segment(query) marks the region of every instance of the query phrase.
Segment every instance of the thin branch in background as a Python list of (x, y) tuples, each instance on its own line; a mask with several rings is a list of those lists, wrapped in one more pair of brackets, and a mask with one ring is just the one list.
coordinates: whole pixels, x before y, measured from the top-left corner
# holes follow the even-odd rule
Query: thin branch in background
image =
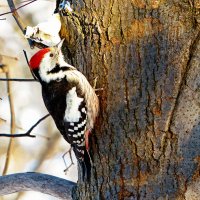
[[(15, 130), (15, 118), (14, 107), (14, 103), (12, 94), (11, 89), (11, 83), (9, 82), (7, 82), (7, 89), (9, 102), (10, 110), (10, 119), (11, 117), (10, 122), (11, 120), (10, 129), (11, 135), (14, 134)], [(6, 155), (6, 159), (3, 171), (3, 175), (7, 174), (8, 169), (10, 161), (11, 154), (12, 150), (13, 140), (11, 137), (10, 139)], [(6, 75), (6, 78), (9, 79), (10, 77), (9, 66), (6, 73), (5, 71)]]
[(36, 1), (38, 0), (34, 0), (30, 1), (27, 3), (23, 5), (16, 8), (15, 9), (14, 2), (11, 0), (7, 0), (10, 8), (11, 8), (11, 11), (0, 14), (0, 16), (1, 16), (13, 13), (22, 8)]
[(7, 65), (1, 64), (0, 63), (0, 68), (2, 68), (6, 66)]
[[(30, 65), (27, 54), (25, 50), (23, 50), (24, 55), (28, 66), (29, 66), (29, 70), (30, 69)], [(35, 80), (37, 80), (37, 79), (33, 72), (30, 70), (31, 73)]]
[(12, 138), (25, 137), (36, 137), (36, 135), (26, 134), (28, 133), (16, 134), (10, 134), (2, 133), (1, 132), (0, 137), (7, 137)]
[(9, 58), (10, 59), (18, 61), (19, 59), (19, 58), (7, 55), (1, 54), (0, 55), (2, 57)]
[(36, 126), (48, 117), (51, 115), (49, 114), (46, 115), (37, 121), (26, 133), (16, 134), (12, 134), (0, 133), (0, 137), (8, 137), (12, 138), (21, 137), (36, 137), (36, 135), (31, 135), (31, 133)]
[(37, 125), (51, 115), (49, 114), (46, 115), (37, 121), (27, 132), (28, 135), (29, 133), (29, 136), (32, 131)]
[(0, 117), (0, 125), (1, 123), (5, 123), (8, 122), (4, 119)]
[[(64, 171), (66, 175), (67, 173), (67, 171), (71, 168), (72, 164), (73, 166), (74, 164), (71, 152), (72, 152), (72, 147), (70, 147), (70, 149), (66, 152), (64, 153), (62, 157), (66, 168)], [(71, 163), (68, 167), (67, 164), (65, 160), (65, 157), (68, 153), (70, 158)]]
[[(23, 0), (25, 1), (21, 1), (20, 4), (29, 3), (33, 1), (31, 0)], [(38, 0), (36, 0), (36, 1), (37, 1)]]
[(29, 60), (27, 54), (25, 50), (23, 50), (24, 55), (28, 66), (30, 67)]
[(8, 82), (12, 81), (21, 82), (39, 82), (37, 80), (33, 79), (25, 79), (11, 78), (0, 78), (0, 81), (4, 81)]
[[(13, 0), (7, 0), (9, 6), (11, 11), (0, 14), (0, 16), (6, 15), (7, 14), (11, 14), (11, 12), (17, 24), (21, 30), (24, 35), (25, 31), (25, 30), (27, 26), (24, 23), (17, 11), (18, 10), (38, 0), (34, 0), (30, 1), (27, 3), (23, 5), (16, 8), (14, 3)], [(27, 39), (28, 42), (31, 49), (35, 48), (33, 47), (35, 46), (41, 49), (41, 48), (45, 48), (43, 47), (45, 46), (39, 43), (37, 43), (30, 39)]]
[[(15, 4), (14, 4), (13, 0), (7, 0), (9, 6), (12, 14), (17, 24), (21, 30), (23, 34), (24, 34), (26, 26), (23, 22), (23, 21), (19, 15), (17, 11), (19, 9), (36, 1), (37, 0), (34, 0), (17, 8), (15, 8)], [(32, 48), (33, 50), (34, 46), (34, 42), (32, 40), (28, 39), (27, 39), (30, 46), (30, 48)]]
[[(31, 1), (33, 0), (23, 0), (25, 1), (21, 1), (20, 4), (26, 3)], [(52, 2), (56, 0), (39, 0), (42, 1), (48, 1)], [(38, 0), (36, 0), (36, 1), (37, 1)]]
[[(17, 10), (21, 9), (21, 8), (26, 6), (38, 0), (33, 0), (23, 5), (16, 8), (14, 3), (13, 0), (7, 0), (9, 6), (11, 11), (0, 14), (0, 16), (6, 15), (7, 14), (11, 14), (11, 12), (17, 24), (21, 30), (23, 34), (24, 34), (26, 27), (26, 26), (21, 18), (18, 13)], [(35, 45), (36, 46), (39, 48), (42, 48), (40, 47), (42, 46), (29, 39), (27, 39), (30, 47), (31, 48), (33, 49)]]

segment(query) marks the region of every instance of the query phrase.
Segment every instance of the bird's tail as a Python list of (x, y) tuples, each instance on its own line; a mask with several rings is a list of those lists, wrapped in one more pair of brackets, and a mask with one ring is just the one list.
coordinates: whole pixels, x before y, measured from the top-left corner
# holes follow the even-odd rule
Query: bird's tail
[(80, 146), (77, 148), (73, 148), (74, 150), (74, 154), (75, 152), (76, 157), (81, 168), (82, 178), (83, 181), (89, 181), (91, 176), (91, 172), (92, 162), (89, 152), (86, 150), (85, 146), (82, 146), (82, 150), (80, 150)]
[(83, 181), (88, 181), (89, 183), (91, 176), (91, 172), (92, 162), (88, 151), (86, 150), (85, 149), (84, 156), (84, 160), (79, 162), (82, 170), (82, 177)]

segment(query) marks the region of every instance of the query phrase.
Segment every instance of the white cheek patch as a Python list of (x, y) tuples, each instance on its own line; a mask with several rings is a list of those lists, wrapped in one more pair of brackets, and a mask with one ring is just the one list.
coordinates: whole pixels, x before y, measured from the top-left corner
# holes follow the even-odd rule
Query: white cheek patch
[(64, 120), (68, 122), (78, 122), (81, 117), (81, 112), (77, 109), (79, 109), (79, 107), (84, 100), (83, 98), (78, 97), (76, 91), (76, 87), (73, 87), (67, 94), (66, 100), (67, 108), (66, 107), (65, 113)]
[(57, 73), (47, 73), (50, 71), (56, 66), (56, 59), (52, 59), (49, 55), (51, 53), (47, 53), (42, 60), (39, 70), (39, 74), (42, 80), (43, 81), (47, 83), (50, 83), (48, 82), (64, 78), (67, 75), (61, 71), (60, 71)]
[[(48, 83), (52, 81), (59, 80), (63, 79), (65, 76), (68, 77), (73, 77), (73, 74), (71, 75), (70, 71), (63, 71), (61, 70), (56, 73), (48, 73), (55, 68), (57, 59), (59, 60), (60, 66), (64, 66), (69, 67), (72, 69), (76, 69), (74, 67), (70, 65), (65, 62), (63, 56), (61, 55), (60, 54), (59, 58), (52, 59), (49, 55), (51, 53), (46, 53), (46, 54), (42, 60), (41, 65), (40, 63), (39, 73), (40, 77), (44, 82)], [(74, 79), (72, 78), (71, 78), (72, 80)]]

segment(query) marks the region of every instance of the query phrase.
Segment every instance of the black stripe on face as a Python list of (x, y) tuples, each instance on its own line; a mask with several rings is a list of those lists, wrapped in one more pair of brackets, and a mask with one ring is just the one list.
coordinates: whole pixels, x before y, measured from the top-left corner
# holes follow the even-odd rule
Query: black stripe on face
[(66, 66), (61, 67), (60, 65), (56, 64), (56, 65), (52, 70), (47, 72), (47, 74), (53, 74), (57, 73), (61, 71), (66, 71), (71, 70), (71, 68)]

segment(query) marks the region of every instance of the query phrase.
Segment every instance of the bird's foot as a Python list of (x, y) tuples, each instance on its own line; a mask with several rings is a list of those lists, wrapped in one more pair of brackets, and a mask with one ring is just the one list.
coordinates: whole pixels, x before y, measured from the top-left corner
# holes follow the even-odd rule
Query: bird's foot
[(98, 77), (97, 76), (94, 80), (93, 87), (95, 91), (103, 91), (103, 88), (96, 88), (97, 82)]
[[(64, 171), (66, 175), (67, 173), (67, 171), (72, 167), (70, 166), (74, 165), (74, 163), (72, 157), (71, 150), (72, 152), (72, 147), (70, 147), (70, 149), (66, 152), (64, 153), (62, 157), (66, 168)], [(65, 157), (68, 153), (69, 154), (70, 160), (71, 162), (69, 166), (68, 167), (65, 159)]]

